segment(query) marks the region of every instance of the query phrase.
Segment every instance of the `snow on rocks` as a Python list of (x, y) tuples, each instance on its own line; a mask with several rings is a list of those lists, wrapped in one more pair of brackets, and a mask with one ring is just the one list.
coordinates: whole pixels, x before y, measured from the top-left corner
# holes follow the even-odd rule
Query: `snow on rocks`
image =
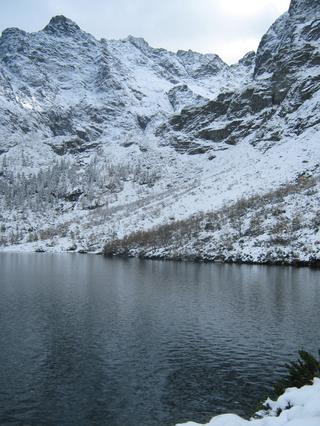
[[(257, 412), (257, 416), (264, 417), (257, 419), (245, 420), (236, 415), (230, 414), (221, 415), (213, 418), (206, 426), (295, 426), (320, 426), (320, 378), (315, 378), (312, 385), (307, 385), (300, 388), (288, 388), (283, 395), (280, 396), (277, 401), (268, 400), (264, 403), (268, 408), (265, 412)], [(179, 426), (196, 426), (197, 424), (193, 422), (189, 422)]]

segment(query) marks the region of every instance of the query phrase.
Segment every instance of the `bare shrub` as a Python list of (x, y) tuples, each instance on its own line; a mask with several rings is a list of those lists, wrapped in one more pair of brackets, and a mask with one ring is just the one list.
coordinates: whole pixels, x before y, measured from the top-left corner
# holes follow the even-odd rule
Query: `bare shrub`
[[(296, 182), (284, 185), (275, 190), (263, 195), (256, 195), (246, 198), (242, 198), (231, 204), (227, 205), (216, 211), (197, 214), (185, 220), (174, 220), (168, 224), (157, 226), (148, 230), (142, 230), (134, 232), (121, 239), (113, 239), (105, 244), (104, 253), (107, 255), (120, 254), (124, 255), (141, 253), (156, 249), (168, 250), (177, 252), (192, 239), (195, 247), (197, 241), (200, 237), (200, 232), (204, 231), (213, 233), (221, 229), (228, 224), (234, 229), (235, 234), (223, 235), (220, 240), (221, 249), (232, 250), (234, 242), (243, 236), (255, 237), (267, 232), (262, 223), (271, 215), (277, 218), (276, 223), (271, 226), (268, 231), (272, 237), (269, 244), (286, 246), (291, 240), (291, 234), (302, 227), (302, 218), (298, 215), (291, 220), (284, 215), (285, 211), (280, 204), (285, 202), (285, 198), (289, 195), (298, 193), (309, 189), (315, 186), (319, 180), (312, 177), (300, 176)], [(248, 226), (244, 229), (246, 217), (254, 211)]]

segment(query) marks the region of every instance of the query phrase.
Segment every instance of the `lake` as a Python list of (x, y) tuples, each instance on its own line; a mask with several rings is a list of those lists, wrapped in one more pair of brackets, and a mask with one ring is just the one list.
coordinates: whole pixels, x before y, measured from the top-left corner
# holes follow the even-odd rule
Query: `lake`
[(255, 410), (258, 401), (266, 397), (272, 386), (284, 372), (283, 363), (297, 358), (297, 352), (301, 347), (316, 354), (320, 346), (320, 271), (302, 268), (187, 263), (113, 259), (87, 255), (13, 254), (0, 253), (0, 425), (28, 426), (100, 425), (115, 426), (169, 426), (188, 420), (204, 422), (214, 415), (227, 412), (248, 416)]

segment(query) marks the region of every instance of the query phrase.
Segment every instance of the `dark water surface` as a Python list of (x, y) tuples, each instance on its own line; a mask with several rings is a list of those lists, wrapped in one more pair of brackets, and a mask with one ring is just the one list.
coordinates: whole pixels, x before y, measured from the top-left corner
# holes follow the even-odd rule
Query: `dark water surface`
[(108, 260), (98, 256), (31, 254), (0, 254), (0, 425), (57, 426), (71, 425), (144, 426), (168, 426), (185, 420), (206, 421), (213, 415), (231, 411), (244, 415), (251, 413), (257, 401), (265, 396), (274, 382), (283, 372), (282, 364), (290, 358), (295, 359), (299, 348), (316, 352), (320, 345), (320, 271), (279, 267), (237, 266), (130, 260)]

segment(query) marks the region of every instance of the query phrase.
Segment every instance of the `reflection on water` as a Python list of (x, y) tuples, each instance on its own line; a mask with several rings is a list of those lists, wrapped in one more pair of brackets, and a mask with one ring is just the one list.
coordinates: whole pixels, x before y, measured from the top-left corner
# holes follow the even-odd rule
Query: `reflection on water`
[(320, 343), (320, 272), (303, 268), (218, 265), (132, 260), (109, 260), (97, 256), (30, 254), (0, 254), (0, 425), (50, 425), (164, 426), (187, 420), (204, 421), (216, 414), (230, 411), (245, 415), (250, 414), (258, 400), (264, 397), (274, 382), (283, 372), (283, 362), (296, 357), (299, 348), (316, 352)]

